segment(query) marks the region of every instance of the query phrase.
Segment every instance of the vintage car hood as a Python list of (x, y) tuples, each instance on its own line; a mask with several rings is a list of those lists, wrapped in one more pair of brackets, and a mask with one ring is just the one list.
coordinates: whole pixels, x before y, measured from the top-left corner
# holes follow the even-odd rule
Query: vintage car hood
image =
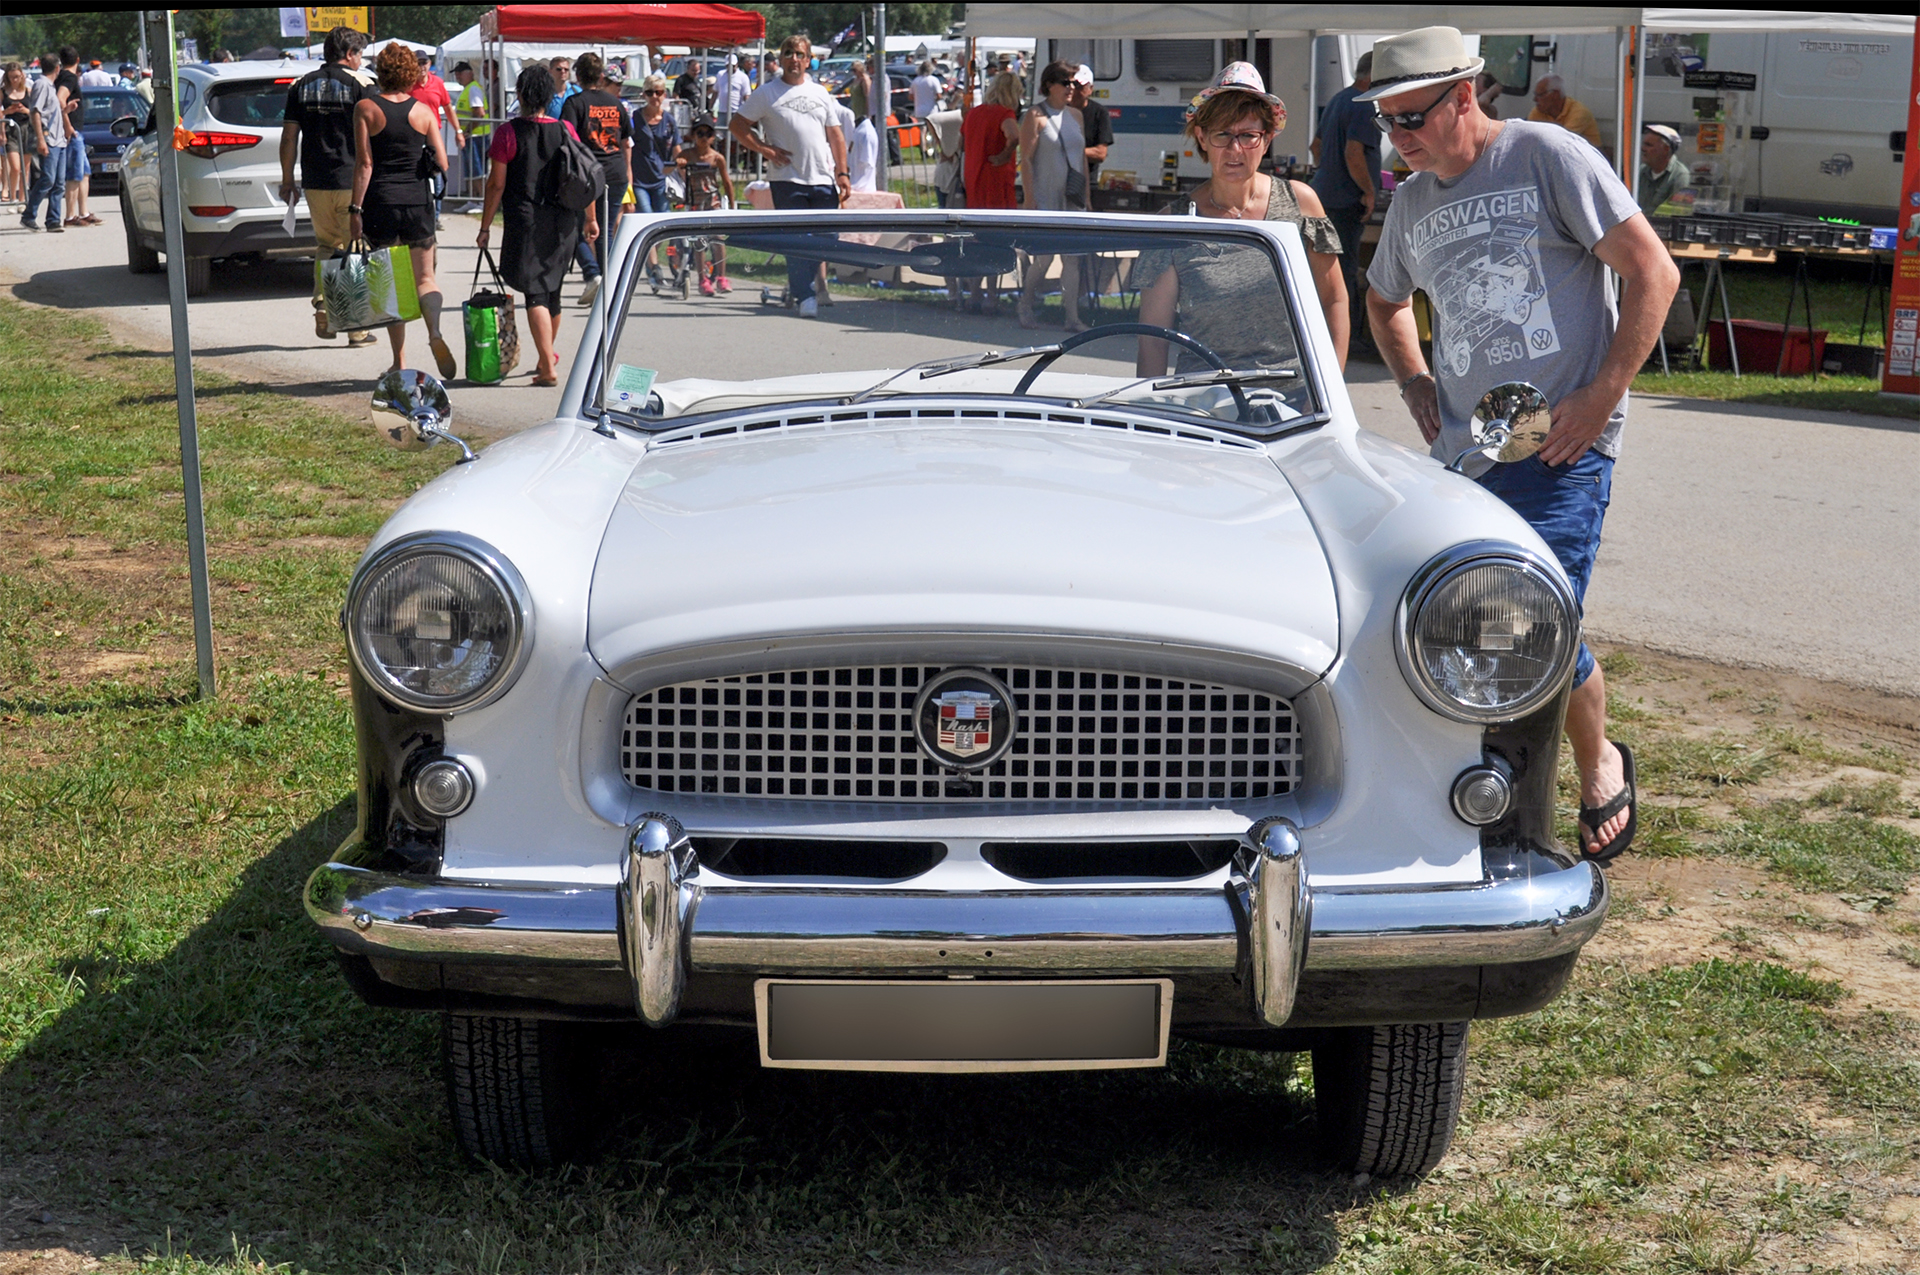
[(631, 676), (653, 658), (719, 644), (809, 634), (900, 632), (1085, 634), (1245, 653), (1289, 665), (1308, 681), (1326, 670), (1338, 654), (1338, 614), (1326, 557), (1294, 491), (1263, 449), (1227, 437), (1157, 438), (1139, 433), (1006, 422), (953, 425), (902, 422), (828, 428), (779, 427), (746, 437), (657, 445), (637, 464), (608, 523), (591, 586), (588, 638), (593, 655), (617, 678)]

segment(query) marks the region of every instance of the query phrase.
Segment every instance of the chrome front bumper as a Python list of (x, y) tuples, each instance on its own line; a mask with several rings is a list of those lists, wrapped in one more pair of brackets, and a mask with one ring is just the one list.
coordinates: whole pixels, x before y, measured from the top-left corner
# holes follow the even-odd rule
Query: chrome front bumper
[(556, 887), (410, 878), (328, 862), (311, 874), (305, 893), (306, 910), (340, 951), (373, 958), (545, 968), (626, 969), (639, 1017), (658, 1026), (674, 1019), (688, 974), (878, 977), (969, 975), (1084, 977), (1232, 973), (1245, 963), (1257, 1010), (1273, 1026), (1288, 1020), (1300, 972), (1514, 964), (1575, 952), (1600, 928), (1609, 904), (1604, 874), (1593, 865), (1468, 885), (1402, 888), (1310, 888), (1295, 829), (1282, 819), (1256, 826), (1227, 887), (1032, 889), (966, 893), (886, 888), (751, 886), (702, 879), (688, 839), (671, 817), (648, 816), (631, 833), (623, 883), (617, 887)]

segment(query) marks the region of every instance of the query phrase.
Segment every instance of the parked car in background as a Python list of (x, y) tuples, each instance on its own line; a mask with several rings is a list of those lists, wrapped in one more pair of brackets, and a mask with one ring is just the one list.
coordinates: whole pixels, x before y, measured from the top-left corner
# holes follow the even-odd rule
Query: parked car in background
[[(286, 94), (293, 81), (313, 69), (312, 64), (286, 61), (194, 64), (179, 68), (180, 120), (192, 135), (190, 145), (178, 154), (188, 294), (198, 296), (210, 291), (212, 261), (224, 258), (311, 257), (317, 248), (303, 198), (297, 203), (295, 230), (290, 237), (283, 226), (286, 206), (279, 196), (280, 169), (278, 152)], [(159, 272), (166, 242), (161, 216), (159, 154), (174, 139), (159, 136), (156, 112), (122, 154), (120, 200), (127, 241), (128, 267), (133, 274)]]
[(92, 193), (118, 190), (122, 152), (145, 127), (153, 109), (138, 93), (130, 89), (82, 89), (79, 124), (93, 174), (90, 187)]
[[(460, 1146), (488, 1160), (541, 1165), (581, 1151), (597, 1126), (598, 1051), (635, 1048), (647, 1028), (733, 1031), (768, 1067), (949, 1072), (1161, 1067), (1171, 1037), (1312, 1056), (1319, 1134), (1328, 1158), (1353, 1173), (1422, 1174), (1445, 1155), (1462, 1102), (1470, 1021), (1537, 1010), (1557, 995), (1608, 907), (1605, 876), (1555, 839), (1556, 774), (1580, 620), (1569, 584), (1548, 547), (1512, 509), (1473, 481), (1358, 427), (1296, 227), (1281, 223), (931, 209), (627, 218), (609, 257), (612, 332), (591, 318), (555, 416), (456, 464), (401, 506), (362, 556), (343, 606), (358, 745), (358, 827), (306, 884), (305, 904), (368, 1003), (440, 1014), (450, 1116)], [(809, 321), (766, 307), (750, 290), (689, 302), (641, 287), (647, 254), (725, 243), (734, 263), (827, 262), (838, 301)], [(1084, 262), (1089, 330), (1032, 344), (1010, 312), (953, 312), (948, 289), (984, 279), (1015, 288), (1024, 258)], [(392, 372), (374, 390), (376, 427), (404, 447), (440, 441), (450, 425), (447, 391), (422, 373)], [(1142, 322), (1142, 292), (1176, 263), (1235, 283), (1226, 297), (1196, 288), (1163, 323)], [(1507, 420), (1537, 449), (1545, 425), (1500, 405), (1483, 443)], [(1526, 390), (1489, 385), (1488, 404), (1525, 403)], [(753, 357), (716, 361), (716, 339)]]

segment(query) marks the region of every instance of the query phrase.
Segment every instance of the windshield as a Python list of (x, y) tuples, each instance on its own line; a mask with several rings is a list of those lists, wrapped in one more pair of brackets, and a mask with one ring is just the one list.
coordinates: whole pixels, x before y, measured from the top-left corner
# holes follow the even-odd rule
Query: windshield
[(121, 118), (133, 118), (143, 127), (149, 110), (143, 99), (132, 93), (105, 93), (83, 92), (80, 124), (84, 127), (106, 126)]
[[(637, 252), (653, 252), (659, 269), (630, 268), (631, 293), (614, 339), (605, 405), (618, 418), (647, 429), (677, 425), (712, 413), (784, 404), (926, 396), (1017, 394), (1080, 405), (1135, 408), (1267, 437), (1320, 420), (1322, 407), (1302, 357), (1296, 317), (1273, 245), (1256, 234), (1210, 222), (1198, 234), (1116, 217), (1112, 229), (1067, 228), (1036, 221), (904, 217), (830, 230), (721, 215), (690, 235), (686, 225), (659, 228)], [(824, 273), (828, 283), (816, 317), (803, 317), (787, 293)]]

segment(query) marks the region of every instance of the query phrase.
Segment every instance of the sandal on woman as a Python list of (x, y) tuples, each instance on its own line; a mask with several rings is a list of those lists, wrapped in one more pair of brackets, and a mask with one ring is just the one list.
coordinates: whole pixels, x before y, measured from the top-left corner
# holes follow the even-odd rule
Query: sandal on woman
[(457, 365), (449, 346), (440, 336), (432, 336), (429, 341), (430, 347), (442, 377), (451, 380), (457, 376)]
[(1040, 325), (1034, 314), (1023, 307), (1016, 307), (1016, 314), (1017, 322), (1021, 328), (1029, 330), (1037, 330)]
[(1067, 321), (1064, 325), (1064, 330), (1069, 336), (1089, 331), (1090, 325), (1076, 318)]
[(1630, 750), (1626, 745), (1611, 741), (1620, 755), (1624, 780), (1622, 789), (1600, 807), (1581, 807), (1578, 813), (1579, 823), (1596, 836), (1599, 829), (1623, 809), (1627, 810), (1627, 820), (1623, 828), (1603, 847), (1593, 850), (1582, 847), (1582, 857), (1588, 861), (1604, 864), (1624, 854), (1631, 846), (1637, 825), (1637, 798), (1634, 761)]

